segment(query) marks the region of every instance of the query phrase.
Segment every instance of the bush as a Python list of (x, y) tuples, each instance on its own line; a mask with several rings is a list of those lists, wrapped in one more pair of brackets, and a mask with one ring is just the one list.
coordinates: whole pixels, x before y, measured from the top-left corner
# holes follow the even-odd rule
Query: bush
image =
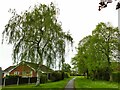
[(64, 72), (64, 78), (69, 78), (70, 76), (71, 75), (67, 72)]
[(112, 81), (119, 82), (120, 82), (120, 72), (113, 72), (112, 75)]
[(48, 75), (43, 74), (42, 76), (41, 74), (40, 83), (46, 83), (48, 81), (47, 76)]
[(61, 75), (61, 80), (64, 80), (64, 72), (62, 71), (60, 71)]
[(72, 72), (71, 71), (70, 76), (81, 76), (81, 75), (77, 73)]
[(55, 71), (53, 72), (52, 72), (50, 76), (50, 80), (55, 81), (63, 80), (62, 79), (62, 73), (60, 72)]

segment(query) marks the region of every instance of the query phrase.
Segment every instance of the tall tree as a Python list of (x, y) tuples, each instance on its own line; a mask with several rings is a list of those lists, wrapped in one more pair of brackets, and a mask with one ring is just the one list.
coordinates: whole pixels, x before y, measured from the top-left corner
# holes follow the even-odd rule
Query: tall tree
[(119, 38), (119, 32), (118, 28), (111, 27), (113, 26), (109, 23), (106, 24), (101, 22), (102, 23), (99, 23), (96, 27), (96, 29), (92, 32), (93, 36), (96, 36), (98, 40), (97, 40), (96, 44), (98, 48), (97, 49), (97, 50), (102, 52), (105, 57), (104, 57), (107, 63), (106, 65), (107, 67), (107, 71), (110, 77), (111, 71), (111, 60), (115, 59), (112, 57), (116, 57), (117, 53), (116, 55), (114, 54), (117, 50), (118, 52), (119, 41), (118, 36)]
[[(3, 32), (3, 42), (5, 38), (8, 42), (8, 44), (13, 44), (13, 52), (12, 56), (13, 56), (14, 63), (16, 63), (20, 61), (28, 61), (36, 63), (40, 65), (44, 63), (42, 62), (46, 62), (46, 65), (50, 67), (51, 66), (55, 66), (57, 59), (59, 63), (59, 64), (63, 64), (65, 60), (64, 58), (66, 42), (68, 42), (68, 45), (73, 43), (73, 39), (69, 33), (66, 33), (62, 31), (61, 25), (57, 20), (57, 16), (58, 12), (56, 8), (52, 2), (50, 5), (41, 4), (37, 6), (36, 4), (33, 9), (25, 11), (25, 12), (19, 15), (20, 14), (17, 14), (15, 10), (11, 10), (11, 11), (13, 14), (8, 23), (5, 27), (5, 29)], [(41, 70), (38, 66), (38, 70), (36, 70), (38, 73), (38, 77), (36, 85), (39, 85), (41, 73)]]
[(65, 72), (69, 72), (70, 74), (71, 70), (71, 66), (69, 64), (65, 63), (64, 63), (62, 67), (62, 70)]
[(78, 68), (79, 73), (84, 73), (85, 74), (86, 72), (88, 77), (88, 64), (87, 66), (88, 55), (89, 43), (91, 36), (87, 36), (85, 37), (79, 42), (77, 50), (79, 52), (74, 56), (76, 57), (72, 58), (72, 63), (75, 67), (79, 67)]
[(111, 79), (110, 78), (110, 75), (112, 71), (111, 66), (112, 59), (113, 60), (117, 60), (117, 58), (116, 58), (118, 54), (117, 53), (119, 50), (118, 45), (119, 47), (119, 41), (118, 36), (119, 38), (119, 32), (118, 28), (115, 28), (110, 25), (110, 23), (106, 24), (101, 22), (97, 25), (95, 31), (94, 29), (91, 36), (88, 36), (82, 39), (78, 45), (78, 51), (77, 55), (73, 58), (74, 63), (75, 61), (77, 62), (77, 66), (78, 66), (80, 70), (78, 71), (85, 71), (85, 66), (88, 74), (88, 72), (92, 75), (94, 75), (91, 77), (95, 78), (99, 74), (100, 70), (103, 70), (104, 69), (107, 76), (108, 76), (107, 80)]

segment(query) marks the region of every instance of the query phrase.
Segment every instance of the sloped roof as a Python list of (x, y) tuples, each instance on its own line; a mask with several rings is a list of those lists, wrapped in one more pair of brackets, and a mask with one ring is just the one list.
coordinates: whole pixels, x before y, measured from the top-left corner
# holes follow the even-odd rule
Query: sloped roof
[(48, 67), (44, 65), (41, 65), (35, 63), (27, 62), (24, 61), (19, 64), (24, 64), (29, 65), (29, 66), (37, 71), (38, 67), (40, 66), (41, 70), (44, 72), (49, 72), (54, 71)]
[(41, 71), (45, 72), (49, 72), (53, 71), (53, 70), (46, 66), (45, 65), (41, 65), (34, 63), (22, 61), (22, 62), (15, 66), (11, 66), (5, 69), (3, 72), (9, 72), (13, 70), (17, 67), (24, 64), (27, 65), (36, 71), (37, 71), (37, 70), (40, 65)]
[(2, 71), (4, 72), (8, 72), (17, 66), (10, 66), (4, 70)]

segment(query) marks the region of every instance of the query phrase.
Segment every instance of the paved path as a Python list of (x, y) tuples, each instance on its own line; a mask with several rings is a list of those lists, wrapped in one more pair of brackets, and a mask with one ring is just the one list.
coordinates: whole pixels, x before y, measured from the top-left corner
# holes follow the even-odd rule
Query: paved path
[(74, 90), (74, 79), (76, 78), (74, 78), (70, 80), (66, 86), (64, 90)]

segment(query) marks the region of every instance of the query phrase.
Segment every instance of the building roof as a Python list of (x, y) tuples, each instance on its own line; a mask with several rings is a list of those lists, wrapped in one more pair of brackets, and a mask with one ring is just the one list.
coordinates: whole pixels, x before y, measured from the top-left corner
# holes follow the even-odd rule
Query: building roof
[(34, 63), (22, 61), (22, 62), (15, 66), (11, 66), (5, 69), (4, 72), (10, 72), (16, 68), (21, 65), (26, 65), (30, 67), (32, 69), (36, 71), (37, 71), (37, 70), (40, 65), (41, 71), (45, 72), (49, 72), (53, 71), (53, 70), (46, 66), (45, 65), (41, 65)]
[(38, 67), (40, 66), (41, 70), (44, 72), (49, 72), (54, 71), (48, 67), (44, 65), (41, 65), (35, 63), (27, 62), (23, 61), (22, 63), (21, 61), (21, 64), (25, 64), (29, 66), (35, 70), (37, 71)]
[(2, 71), (4, 72), (8, 72), (15, 68), (17, 66), (10, 66), (4, 70)]

